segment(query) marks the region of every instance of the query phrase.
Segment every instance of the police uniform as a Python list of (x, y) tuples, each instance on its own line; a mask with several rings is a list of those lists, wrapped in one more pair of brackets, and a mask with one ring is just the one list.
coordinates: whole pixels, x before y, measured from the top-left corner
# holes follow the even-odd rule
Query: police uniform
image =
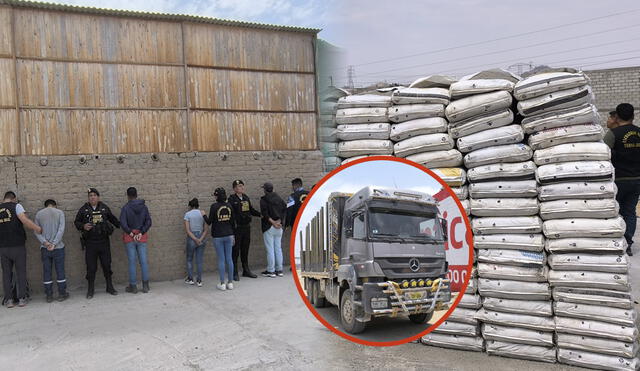
[(3, 303), (7, 300), (12, 300), (12, 275), (14, 265), (16, 269), (17, 289), (18, 300), (26, 297), (26, 250), (25, 245), (26, 239), (26, 235), (23, 224), (18, 218), (16, 210), (18, 204), (14, 202), (5, 202), (0, 204), (0, 257), (2, 266), (4, 297)]
[(304, 188), (299, 188), (289, 196), (287, 203), (287, 207), (286, 226), (293, 228), (297, 215), (301, 207), (309, 192), (303, 189)]
[[(78, 230), (82, 232), (82, 239), (85, 250), (85, 258), (87, 269), (86, 278), (88, 282), (88, 288), (87, 297), (92, 298), (94, 291), (94, 285), (97, 268), (98, 258), (102, 268), (106, 283), (107, 291), (113, 295), (118, 294), (112, 285), (112, 279), (110, 241), (110, 236), (114, 230), (113, 226), (119, 229), (120, 225), (118, 220), (112, 213), (108, 206), (99, 201), (95, 209), (88, 203), (85, 203), (80, 209), (75, 217), (74, 224)], [(90, 231), (84, 231), (84, 225), (90, 223), (94, 226)]]
[[(228, 197), (228, 201), (231, 205), (236, 218), (235, 243), (233, 247), (232, 255), (234, 266), (234, 279), (238, 278), (237, 260), (239, 255), (242, 263), (243, 276), (247, 277), (256, 278), (257, 276), (250, 271), (248, 260), (248, 255), (250, 246), (251, 234), (251, 220), (252, 216), (260, 217), (262, 215), (251, 204), (250, 198), (245, 194), (239, 196), (235, 193)], [(239, 184), (245, 185), (240, 179), (233, 182), (234, 189)]]

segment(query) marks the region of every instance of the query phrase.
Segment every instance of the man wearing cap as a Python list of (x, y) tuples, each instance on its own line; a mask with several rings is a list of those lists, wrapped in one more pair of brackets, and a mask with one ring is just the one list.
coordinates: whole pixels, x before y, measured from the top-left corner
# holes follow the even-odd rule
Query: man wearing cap
[(306, 198), (309, 192), (304, 189), (302, 180), (300, 178), (296, 178), (291, 181), (293, 193), (291, 193), (287, 201), (287, 219), (285, 227), (289, 227), (293, 228), (294, 223), (302, 204)]
[(5, 193), (3, 201), (0, 205), (0, 256), (3, 278), (3, 285), (4, 295), (3, 304), (12, 309), (16, 304), (14, 301), (12, 290), (12, 279), (14, 266), (16, 273), (16, 288), (18, 300), (18, 306), (23, 307), (26, 305), (26, 287), (27, 283), (26, 252), (25, 244), (26, 240), (26, 234), (24, 226), (38, 233), (42, 233), (42, 228), (28, 218), (22, 205), (18, 202), (16, 194), (12, 190)]
[(628, 244), (627, 254), (632, 255), (633, 238), (636, 228), (636, 207), (640, 194), (640, 128), (633, 125), (634, 113), (634, 107), (628, 103), (622, 103), (617, 106), (615, 111), (611, 111), (606, 126), (610, 129), (603, 140), (612, 149), (612, 163), (615, 169), (615, 183), (618, 190), (616, 197), (619, 204), (619, 212), (626, 224), (625, 238)]
[(110, 236), (113, 232), (114, 228), (119, 228), (120, 224), (118, 220), (112, 213), (109, 207), (100, 201), (100, 194), (96, 188), (90, 188), (88, 191), (88, 202), (83, 205), (79, 210), (73, 223), (82, 234), (81, 240), (82, 244), (85, 249), (85, 259), (87, 267), (87, 273), (86, 278), (88, 282), (87, 299), (91, 299), (94, 294), (94, 286), (97, 269), (97, 263), (99, 258), (106, 283), (106, 292), (112, 295), (117, 295), (117, 292), (113, 286), (112, 279), (110, 241)]
[(267, 182), (262, 186), (264, 193), (260, 200), (260, 212), (262, 216), (261, 223), (267, 258), (267, 269), (261, 274), (266, 277), (270, 277), (283, 276), (282, 268), (283, 262), (281, 243), (283, 232), (283, 221), (286, 220), (286, 204), (278, 194), (274, 192), (274, 188), (272, 184)]
[(236, 180), (232, 182), (232, 187), (235, 193), (228, 197), (228, 202), (231, 204), (236, 224), (235, 237), (235, 241), (232, 252), (232, 257), (234, 265), (234, 280), (239, 281), (237, 265), (238, 255), (241, 259), (243, 272), (241, 276), (245, 277), (256, 278), (258, 276), (251, 272), (248, 262), (248, 253), (250, 245), (250, 239), (251, 233), (250, 228), (252, 216), (260, 217), (261, 215), (251, 204), (250, 198), (244, 192), (244, 182), (241, 180)]

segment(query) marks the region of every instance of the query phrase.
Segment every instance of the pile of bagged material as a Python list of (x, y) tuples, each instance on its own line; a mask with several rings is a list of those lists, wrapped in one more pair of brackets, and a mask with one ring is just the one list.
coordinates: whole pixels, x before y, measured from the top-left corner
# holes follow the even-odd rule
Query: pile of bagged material
[(529, 134), (528, 143), (534, 151), (534, 160), (537, 165), (536, 177), (539, 184), (540, 216), (544, 220), (545, 249), (549, 254), (549, 282), (552, 288), (558, 362), (599, 369), (636, 370), (640, 365), (637, 357), (638, 345), (637, 313), (633, 308), (628, 275), (630, 258), (626, 255), (625, 223), (618, 215), (618, 206), (615, 197), (614, 170), (610, 160), (610, 149), (602, 141), (604, 134), (596, 109), (591, 103), (592, 98), (588, 78), (583, 74), (574, 70), (564, 70), (538, 74), (521, 81), (515, 86), (514, 95), (519, 100), (518, 110), (525, 117), (522, 122), (525, 133)]
[(321, 100), (319, 108), (319, 123), (318, 134), (320, 149), (323, 154), (324, 160), (324, 171), (328, 172), (334, 169), (340, 165), (341, 161), (338, 155), (338, 141), (336, 129), (337, 124), (335, 118), (338, 100), (343, 97), (347, 96), (349, 93), (341, 89), (333, 88), (329, 88), (321, 93)]

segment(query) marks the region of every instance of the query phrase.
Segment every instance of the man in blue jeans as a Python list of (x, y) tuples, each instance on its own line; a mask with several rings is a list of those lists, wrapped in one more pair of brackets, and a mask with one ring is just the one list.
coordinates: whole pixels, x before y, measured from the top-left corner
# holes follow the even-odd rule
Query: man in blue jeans
[(267, 269), (261, 274), (266, 277), (283, 277), (283, 257), (281, 243), (283, 232), (283, 226), (286, 219), (286, 212), (287, 206), (283, 199), (278, 194), (274, 192), (273, 185), (267, 182), (262, 187), (264, 190), (265, 195), (260, 198), (260, 212), (262, 216), (261, 224), (267, 257)]
[(633, 237), (635, 233), (637, 220), (636, 209), (640, 195), (640, 128), (633, 125), (634, 115), (634, 107), (628, 103), (622, 103), (617, 106), (615, 111), (610, 112), (610, 116), (607, 122), (608, 131), (603, 141), (612, 149), (612, 163), (615, 169), (615, 183), (618, 190), (616, 196), (619, 206), (619, 212), (626, 224), (625, 238), (628, 245), (627, 254), (631, 256), (632, 252)]
[(127, 252), (129, 269), (129, 285), (126, 289), (126, 292), (137, 293), (136, 259), (139, 261), (142, 275), (142, 289), (143, 293), (149, 293), (149, 278), (147, 256), (147, 243), (148, 237), (147, 233), (151, 226), (152, 222), (149, 212), (144, 200), (138, 199), (137, 189), (130, 186), (127, 190), (128, 203), (122, 207), (120, 217), (120, 224), (123, 231), (123, 238)]
[(52, 268), (55, 267), (58, 292), (58, 301), (63, 301), (67, 299), (69, 295), (66, 289), (67, 286), (64, 265), (65, 256), (64, 243), (62, 240), (65, 229), (65, 219), (64, 212), (58, 209), (56, 201), (48, 198), (44, 203), (45, 208), (37, 212), (35, 219), (35, 223), (43, 229), (41, 234), (35, 234), (41, 245), (40, 247), (43, 266), (43, 281), (46, 297), (46, 301), (50, 304), (53, 300), (53, 287)]

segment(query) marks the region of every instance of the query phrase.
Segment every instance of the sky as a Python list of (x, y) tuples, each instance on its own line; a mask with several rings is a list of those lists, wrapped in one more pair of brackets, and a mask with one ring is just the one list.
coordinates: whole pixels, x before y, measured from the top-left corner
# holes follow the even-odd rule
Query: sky
[[(415, 167), (396, 161), (376, 160), (353, 165), (339, 172), (330, 178), (316, 191), (312, 197), (307, 199), (307, 204), (298, 224), (298, 236), (300, 230), (304, 231), (305, 227), (325, 203), (332, 192), (341, 192), (354, 193), (367, 186), (374, 186), (418, 191), (433, 195), (439, 191), (442, 187), (438, 181), (433, 178), (427, 173)], [(299, 256), (299, 241), (296, 241), (296, 256)]]
[(395, 1), (373, 0), (166, 0), (61, 0), (60, 3), (123, 9), (201, 15), (229, 19), (297, 26), (322, 28), (319, 37), (343, 48), (345, 54), (332, 76), (338, 87), (347, 83), (347, 66), (352, 65), (354, 69), (354, 85), (361, 86), (381, 81), (405, 84), (417, 78), (431, 74), (445, 74), (457, 77), (490, 68), (529, 69), (528, 65), (570, 66), (585, 70), (640, 65), (640, 3), (634, 0), (598, 1), (562, 0), (515, 1), (511, 0), (409, 0)]

